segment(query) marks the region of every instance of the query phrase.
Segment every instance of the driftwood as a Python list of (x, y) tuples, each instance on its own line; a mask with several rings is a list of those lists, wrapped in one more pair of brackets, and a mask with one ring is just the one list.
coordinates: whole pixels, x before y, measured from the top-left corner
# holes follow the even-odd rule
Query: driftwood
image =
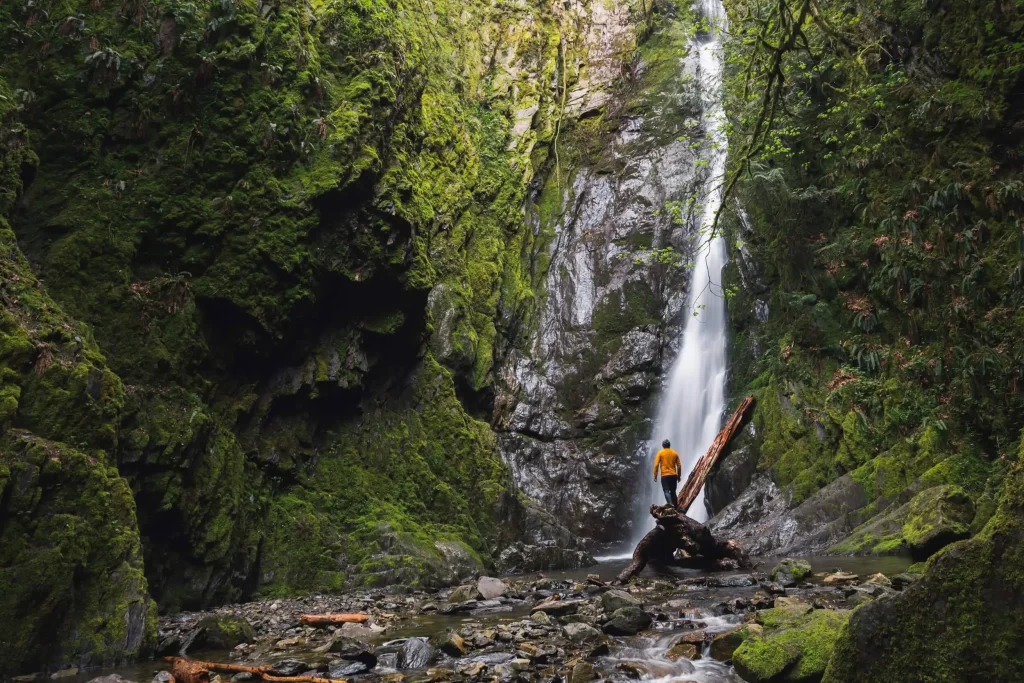
[(360, 613), (336, 613), (332, 614), (322, 614), (300, 615), (300, 623), (313, 626), (324, 626), (347, 623), (363, 623), (369, 620), (368, 615)]
[(708, 452), (700, 459), (688, 478), (675, 507), (653, 505), (650, 511), (657, 524), (636, 546), (630, 564), (617, 576), (616, 583), (625, 583), (649, 563), (713, 570), (727, 570), (750, 566), (750, 560), (740, 545), (731, 539), (723, 541), (715, 538), (707, 527), (687, 516), (685, 512), (696, 498), (712, 468), (725, 447), (741, 426), (754, 403), (753, 396), (747, 396), (716, 438)]
[(707, 477), (727, 445), (742, 425), (754, 404), (755, 400), (752, 395), (746, 397), (740, 404), (726, 424), (716, 437), (709, 449), (701, 458), (692, 470), (677, 499), (677, 507), (685, 514), (696, 498), (703, 487)]
[(264, 681), (275, 683), (348, 683), (343, 679), (332, 679), (309, 676), (275, 676), (273, 667), (268, 665), (252, 666), (202, 661), (170, 656), (163, 659), (171, 663), (171, 683), (209, 683), (211, 673), (249, 673), (254, 674)]

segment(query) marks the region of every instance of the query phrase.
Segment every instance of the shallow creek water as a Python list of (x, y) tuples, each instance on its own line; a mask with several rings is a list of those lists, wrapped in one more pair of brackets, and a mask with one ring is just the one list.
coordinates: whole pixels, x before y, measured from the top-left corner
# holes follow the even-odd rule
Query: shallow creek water
[[(676, 587), (676, 593), (685, 589), (685, 598), (694, 610), (664, 621), (656, 621), (646, 635), (610, 639), (610, 654), (595, 661), (595, 667), (613, 681), (630, 678), (621, 665), (640, 673), (642, 680), (652, 683), (743, 683), (731, 666), (707, 657), (707, 644), (702, 658), (691, 661), (683, 659), (674, 661), (665, 656), (680, 636), (683, 623), (690, 618), (697, 618), (707, 626), (704, 630), (712, 634), (727, 631), (742, 621), (742, 615), (710, 616), (709, 608), (727, 599), (752, 597), (759, 587), (708, 587), (694, 585)], [(377, 645), (404, 638), (433, 636), (449, 629), (458, 630), (470, 623), (486, 628), (526, 619), (530, 612), (530, 605), (513, 606), (512, 611), (486, 615), (450, 614), (410, 614), (394, 628), (378, 637)], [(865, 576), (879, 572), (892, 575), (905, 571), (911, 562), (901, 557), (807, 557), (815, 572), (847, 571)], [(98, 676), (115, 673), (137, 683), (149, 683), (156, 672), (166, 668), (164, 661), (150, 660), (126, 666), (82, 671), (76, 679), (64, 679), (62, 683), (84, 683)], [(611, 581), (627, 563), (627, 559), (613, 559), (590, 568), (568, 571), (544, 572), (544, 576), (554, 581), (585, 582), (588, 575), (598, 575), (602, 580)], [(667, 578), (666, 586), (681, 580), (701, 578), (702, 572), (686, 570), (665, 574), (647, 568), (641, 576), (651, 579)], [(226, 651), (197, 651), (188, 653), (193, 658), (226, 662), (239, 660)], [(776, 562), (769, 557), (754, 571), (767, 572)], [(536, 578), (537, 574), (506, 578), (510, 580)], [(730, 576), (719, 573), (717, 577)]]

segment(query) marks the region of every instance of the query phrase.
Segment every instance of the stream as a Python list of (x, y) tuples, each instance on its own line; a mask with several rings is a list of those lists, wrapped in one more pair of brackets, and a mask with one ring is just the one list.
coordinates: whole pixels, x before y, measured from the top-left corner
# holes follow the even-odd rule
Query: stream
[[(723, 606), (748, 601), (749, 603), (766, 597), (759, 582), (750, 581), (748, 572), (704, 573), (696, 570), (672, 570), (669, 574), (648, 568), (638, 578), (632, 591), (655, 614), (655, 622), (635, 636), (608, 638), (608, 651), (589, 658), (600, 680), (647, 680), (655, 683), (739, 683), (741, 680), (728, 662), (717, 661), (709, 656), (710, 637), (734, 628), (744, 621), (745, 612), (723, 613)], [(433, 596), (429, 592), (414, 600), (401, 594), (387, 595), (379, 591), (357, 594), (364, 604), (385, 604), (389, 611), (398, 612), (396, 619), (382, 632), (370, 639), (380, 658), (376, 668), (349, 679), (368, 683), (384, 680), (395, 683), (408, 677), (409, 681), (492, 680), (493, 676), (458, 676), (459, 669), (480, 661), (491, 666), (506, 664), (514, 655), (507, 652), (522, 650), (521, 639), (503, 648), (501, 642), (480, 652), (470, 651), (464, 658), (442, 658), (429, 668), (396, 670), (394, 656), (386, 653), (405, 639), (432, 638), (456, 630), (465, 634), (512, 628), (528, 622), (535, 602), (531, 598), (510, 600), (493, 614), (443, 614), (436, 611), (422, 612), (423, 602), (442, 604), (447, 590)], [(911, 561), (901, 557), (805, 557), (819, 578), (824, 572), (847, 571), (864, 577), (879, 572), (891, 576), (906, 571)], [(594, 568), (543, 573), (544, 584), (562, 592), (572, 590), (597, 597), (597, 586), (587, 587), (588, 578), (609, 583), (629, 560), (606, 560)], [(84, 683), (113, 673), (136, 683), (156, 682), (154, 675), (168, 667), (162, 660), (141, 661), (130, 665), (89, 670), (62, 679), (65, 683)], [(251, 664), (278, 661), (282, 656), (317, 662), (313, 647), (262, 656), (225, 650), (189, 650), (188, 656), (209, 661)], [(709, 636), (700, 644), (701, 656), (692, 660), (669, 657), (670, 649), (696, 628)], [(540, 574), (509, 576), (501, 579), (513, 589), (536, 584)], [(272, 601), (222, 608), (253, 608), (264, 612), (286, 601)], [(165, 617), (160, 622), (163, 631), (167, 624), (200, 617), (202, 614)], [(754, 569), (753, 576), (764, 576), (776, 561), (770, 558)], [(551, 672), (572, 658), (566, 653), (551, 657)], [(297, 623), (286, 623), (283, 631), (271, 634), (271, 641), (296, 631)], [(567, 645), (559, 634), (534, 641), (543, 646), (547, 641), (559, 646)], [(505, 671), (500, 680), (531, 680), (518, 672)], [(804, 589), (799, 594), (820, 598), (825, 586)], [(406, 600), (407, 609), (390, 610), (401, 600)]]

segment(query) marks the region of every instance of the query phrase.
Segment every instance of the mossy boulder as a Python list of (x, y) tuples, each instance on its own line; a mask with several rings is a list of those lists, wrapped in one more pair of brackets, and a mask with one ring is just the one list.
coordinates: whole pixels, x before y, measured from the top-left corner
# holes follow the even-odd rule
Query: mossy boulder
[(764, 628), (759, 624), (748, 624), (730, 631), (716, 635), (710, 646), (709, 655), (714, 659), (720, 661), (727, 661), (732, 659), (734, 652), (742, 643), (751, 638), (761, 636), (764, 632)]
[(767, 683), (771, 681), (784, 681), (792, 683), (817, 683), (821, 679), (841, 629), (849, 617), (849, 611), (815, 610), (807, 614), (793, 618), (788, 612), (781, 621), (765, 620), (776, 625), (766, 628), (763, 636), (746, 639), (733, 654), (733, 663), (737, 672), (743, 679), (752, 683)]
[(230, 650), (243, 643), (252, 643), (255, 639), (255, 632), (247, 620), (242, 617), (228, 614), (212, 614), (201, 619), (188, 646), (193, 649), (207, 649)]
[(979, 535), (945, 548), (929, 561), (926, 574), (892, 599), (874, 601), (856, 610), (836, 644), (824, 678), (825, 683), (888, 683), (920, 681), (1017, 681), (1024, 670), (1024, 488), (1024, 468), (1019, 463), (1008, 478), (999, 509)]
[(0, 442), (0, 550), (0, 675), (67, 666), (111, 664), (144, 654), (152, 646), (156, 633), (156, 609), (148, 595), (133, 498), (128, 485), (107, 462), (62, 443), (45, 440), (21, 430), (10, 430)]
[(772, 570), (770, 576), (772, 581), (776, 581), (786, 587), (790, 587), (794, 586), (808, 578), (812, 573), (811, 565), (805, 560), (799, 560), (787, 558), (779, 562)]
[(967, 538), (970, 534), (970, 525), (975, 513), (973, 502), (961, 488), (947, 485), (934, 487), (921, 492), (910, 503), (907, 520), (903, 528), (903, 537), (910, 548), (914, 558), (925, 559), (944, 547), (956, 541)]

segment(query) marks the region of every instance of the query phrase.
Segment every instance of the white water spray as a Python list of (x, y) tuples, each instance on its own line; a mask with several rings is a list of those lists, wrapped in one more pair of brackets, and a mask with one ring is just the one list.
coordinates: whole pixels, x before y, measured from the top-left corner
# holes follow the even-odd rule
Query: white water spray
[[(726, 315), (724, 295), (721, 285), (721, 274), (727, 258), (724, 239), (719, 235), (708, 241), (707, 234), (722, 203), (722, 190), (727, 154), (721, 78), (723, 61), (721, 40), (717, 31), (724, 25), (724, 10), (721, 0), (700, 0), (701, 9), (714, 29), (709, 33), (695, 38), (697, 72), (703, 109), (702, 120), (707, 136), (706, 144), (709, 173), (703, 189), (703, 206), (692, 277), (688, 297), (687, 316), (681, 349), (671, 368), (661, 399), (658, 415), (651, 438), (647, 468), (644, 474), (646, 483), (637, 540), (654, 524), (647, 511), (651, 503), (664, 503), (661, 487), (652, 480), (654, 454), (664, 439), (670, 440), (673, 449), (679, 453), (682, 465), (680, 488), (699, 459), (710, 446), (720, 428), (725, 405), (724, 390), (726, 375)], [(689, 516), (699, 521), (707, 521), (702, 490), (688, 511)]]

